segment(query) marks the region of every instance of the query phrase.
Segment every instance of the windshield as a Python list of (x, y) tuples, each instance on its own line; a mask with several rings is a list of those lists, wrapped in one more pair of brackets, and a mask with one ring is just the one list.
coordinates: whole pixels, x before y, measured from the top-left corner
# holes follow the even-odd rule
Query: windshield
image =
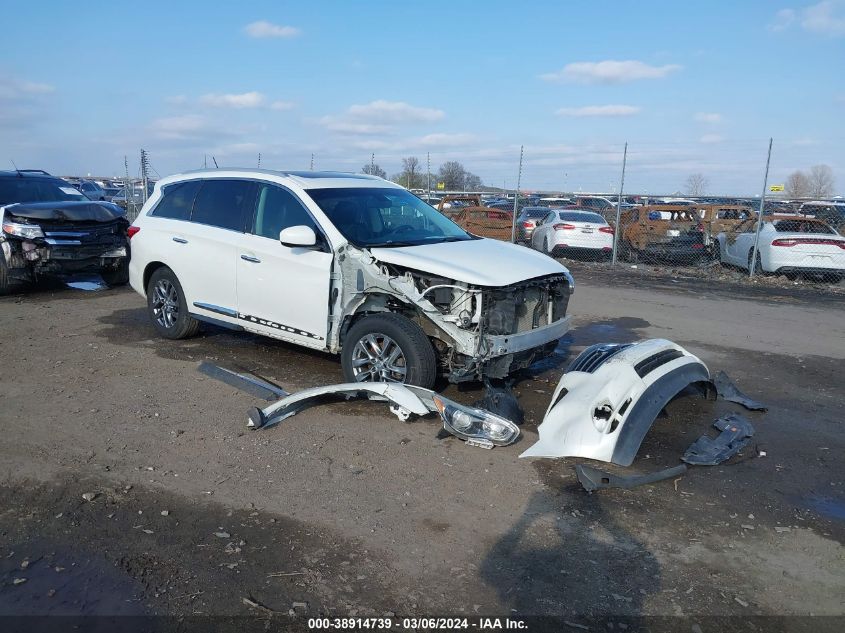
[(306, 191), (343, 236), (353, 244), (359, 247), (406, 246), (475, 239), (432, 207), (404, 189), (379, 188), (337, 188), (313, 189)]
[(6, 205), (16, 203), (48, 202), (81, 201), (89, 200), (84, 195), (69, 184), (59, 179), (19, 177), (0, 178), (0, 205)]

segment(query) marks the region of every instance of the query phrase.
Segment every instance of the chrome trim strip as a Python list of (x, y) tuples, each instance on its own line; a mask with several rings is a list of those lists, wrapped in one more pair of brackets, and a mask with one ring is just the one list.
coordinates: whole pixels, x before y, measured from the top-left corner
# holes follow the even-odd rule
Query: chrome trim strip
[(238, 312), (235, 310), (215, 305), (198, 302), (193, 302), (194, 307), (224, 315), (233, 318), (238, 318)]

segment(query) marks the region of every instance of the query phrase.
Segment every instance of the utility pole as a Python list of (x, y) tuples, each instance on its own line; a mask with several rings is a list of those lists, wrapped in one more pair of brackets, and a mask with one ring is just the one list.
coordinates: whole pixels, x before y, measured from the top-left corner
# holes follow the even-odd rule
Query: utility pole
[(258, 156), (258, 161), (257, 166), (260, 170), (261, 164), (261, 154), (259, 151)]
[(516, 224), (518, 204), (520, 184), (521, 182), (521, 176), (523, 161), (524, 146), (521, 146), (520, 151), (519, 169), (518, 174), (517, 184), (515, 192), (512, 222), (512, 229), (511, 242), (514, 243), (516, 235)]
[(430, 157), (430, 152), (427, 152), (427, 187), (428, 201), (430, 205), (431, 199), (431, 189), (430, 184), (431, 180)]
[(753, 251), (751, 260), (749, 263), (749, 277), (753, 277), (755, 273), (756, 263), (759, 250), (758, 250), (760, 231), (763, 223), (764, 209), (766, 194), (767, 184), (771, 155), (773, 138), (770, 138), (768, 153), (763, 185), (762, 196), (761, 194)]
[(616, 212), (616, 219), (615, 223), (612, 256), (612, 265), (615, 265), (617, 261), (618, 243), (620, 232), (621, 209), (622, 197), (624, 187), (624, 183), (627, 155), (627, 141), (624, 148), (622, 171), (619, 193)]
[(373, 175), (374, 169), (374, 153), (372, 153), (371, 156), (371, 170), (370, 174)]
[(310, 171), (313, 171), (314, 169), (314, 153), (311, 153), (310, 167)]
[(142, 193), (143, 201), (146, 202), (148, 195), (148, 168), (149, 166), (147, 153), (143, 148), (140, 151), (141, 158), (140, 159), (141, 175), (143, 192)]
[(207, 154), (204, 154), (204, 159), (203, 168), (206, 169), (207, 169)]

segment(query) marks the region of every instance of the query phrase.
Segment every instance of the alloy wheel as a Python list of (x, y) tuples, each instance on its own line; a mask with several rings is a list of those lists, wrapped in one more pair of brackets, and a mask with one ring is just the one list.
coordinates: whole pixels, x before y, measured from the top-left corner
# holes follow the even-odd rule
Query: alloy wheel
[(357, 382), (404, 382), (407, 372), (407, 365), (405, 356), (398, 344), (391, 338), (383, 334), (377, 333), (372, 333), (366, 335), (357, 341), (353, 350), (352, 359), (352, 369)]
[(161, 279), (154, 285), (152, 305), (153, 316), (156, 322), (163, 327), (168, 329), (174, 326), (178, 317), (179, 311), (179, 302), (177, 290), (173, 284), (167, 279)]

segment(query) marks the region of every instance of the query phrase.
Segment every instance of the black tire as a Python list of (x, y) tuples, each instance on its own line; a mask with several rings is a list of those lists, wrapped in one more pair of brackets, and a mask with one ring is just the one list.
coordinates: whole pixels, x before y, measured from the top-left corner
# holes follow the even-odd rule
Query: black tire
[(199, 331), (200, 323), (189, 314), (182, 287), (173, 271), (166, 267), (159, 267), (151, 276), (147, 286), (147, 295), (148, 313), (155, 328), (160, 335), (169, 339), (182, 339), (194, 336)]
[(106, 284), (109, 286), (119, 286), (126, 285), (129, 280), (129, 276), (128, 259), (124, 259), (117, 268), (101, 271), (101, 276)]
[[(433, 387), (437, 376), (437, 364), (433, 347), (422, 329), (404, 316), (392, 313), (380, 313), (363, 317), (352, 326), (345, 336), (341, 356), (341, 362), (345, 378), (349, 382), (389, 381), (415, 385), (429, 389)], [(382, 353), (390, 357), (397, 346), (401, 355), (389, 363), (390, 358), (383, 358)]]
[(8, 269), (5, 260), (5, 256), (0, 250), (0, 297), (12, 292), (13, 286), (8, 273)]
[(719, 240), (713, 240), (712, 256), (712, 260), (717, 262), (722, 263), (721, 256), (721, 246)]
[[(755, 265), (753, 271), (753, 275), (764, 275), (765, 273), (762, 266), (761, 255), (758, 249)], [(753, 248), (749, 251), (747, 260), (748, 262), (747, 269), (751, 274), (752, 270), (751, 262), (753, 254)]]

